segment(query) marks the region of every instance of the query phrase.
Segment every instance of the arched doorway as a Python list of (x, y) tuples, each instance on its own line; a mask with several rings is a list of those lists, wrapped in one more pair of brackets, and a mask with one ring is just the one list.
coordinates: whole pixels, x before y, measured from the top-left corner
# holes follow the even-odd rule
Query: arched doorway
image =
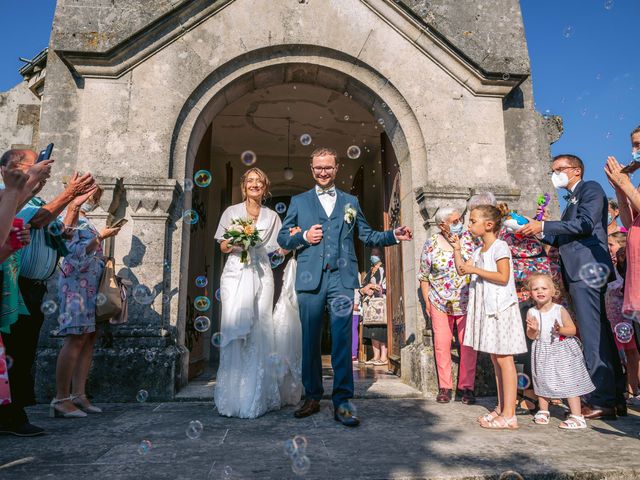
[[(191, 226), (183, 237), (182, 267), (181, 304), (185, 305), (184, 342), (191, 353), (185, 378), (211, 377), (217, 365), (217, 349), (211, 346), (210, 339), (219, 324), (219, 304), (215, 298), (224, 261), (212, 239), (219, 215), (226, 206), (241, 201), (239, 178), (247, 167), (240, 161), (241, 153), (250, 150), (256, 153), (256, 165), (266, 171), (272, 183), (273, 202), (287, 205), (290, 197), (311, 187), (313, 183), (308, 167), (310, 154), (316, 146), (330, 146), (337, 149), (341, 158), (337, 186), (358, 196), (366, 217), (373, 228), (382, 230), (400, 222), (402, 184), (399, 165), (393, 144), (400, 146), (406, 162), (408, 154), (404, 133), (399, 127), (394, 111), (371, 90), (342, 72), (317, 65), (290, 64), (267, 67), (240, 77), (213, 97), (201, 112), (190, 138), (184, 178), (190, 178), (201, 169), (211, 172), (213, 180), (210, 186), (185, 192), (185, 208), (196, 208), (201, 220), (197, 226)], [(394, 247), (387, 256), (387, 271), (395, 272), (389, 283), (389, 342), (393, 370), (399, 370), (400, 352), (406, 338), (403, 270), (401, 250)], [(196, 295), (207, 295), (213, 304), (208, 313), (213, 327), (203, 335), (193, 330), (193, 319), (198, 313), (191, 306)], [(367, 268), (368, 250), (358, 247), (359, 266), (361, 271)], [(208, 287), (203, 291), (193, 282), (200, 274), (208, 277)], [(244, 86), (242, 95), (228, 95), (240, 86)], [(348, 155), (351, 146), (357, 146), (361, 153)], [(291, 176), (285, 176), (285, 168)]]

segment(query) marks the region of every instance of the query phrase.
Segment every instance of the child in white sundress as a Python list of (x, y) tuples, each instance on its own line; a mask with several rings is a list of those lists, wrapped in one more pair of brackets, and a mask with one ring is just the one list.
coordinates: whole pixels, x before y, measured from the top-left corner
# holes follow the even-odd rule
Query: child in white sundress
[(511, 253), (507, 243), (497, 238), (503, 218), (509, 211), (489, 205), (475, 207), (470, 213), (469, 232), (475, 237), (481, 238), (483, 246), (475, 250), (471, 259), (467, 263), (462, 259), (460, 242), (456, 235), (448, 238), (454, 249), (454, 257), (457, 270), (460, 275), (471, 275), (466, 327), (463, 344), (481, 352), (489, 353), (494, 367), (498, 394), (498, 406), (491, 412), (478, 418), (478, 422), (484, 428), (497, 429), (518, 429), (515, 411), (517, 388), (517, 374), (513, 355), (527, 352), (526, 341), (514, 281)]
[(527, 288), (535, 304), (527, 313), (527, 336), (534, 341), (532, 347), (532, 370), (534, 390), (539, 400), (540, 409), (532, 420), (538, 425), (548, 425), (550, 419), (549, 398), (567, 398), (571, 413), (568, 419), (559, 424), (559, 428), (570, 430), (584, 429), (588, 426), (581, 412), (580, 396), (588, 394), (595, 389), (586, 368), (584, 357), (579, 342), (575, 337), (576, 328), (567, 310), (560, 305), (553, 303), (552, 299), (556, 292), (552, 279), (548, 274), (534, 273), (527, 279)]

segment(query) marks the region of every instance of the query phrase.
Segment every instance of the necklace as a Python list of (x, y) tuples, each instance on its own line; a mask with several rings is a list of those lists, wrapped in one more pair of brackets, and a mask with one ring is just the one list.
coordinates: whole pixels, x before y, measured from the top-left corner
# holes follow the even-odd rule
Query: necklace
[(254, 221), (255, 222), (257, 222), (258, 219), (260, 214), (260, 207), (258, 207), (257, 212), (258, 213), (253, 213), (250, 208), (248, 200), (246, 203), (245, 201), (245, 207), (248, 214)]

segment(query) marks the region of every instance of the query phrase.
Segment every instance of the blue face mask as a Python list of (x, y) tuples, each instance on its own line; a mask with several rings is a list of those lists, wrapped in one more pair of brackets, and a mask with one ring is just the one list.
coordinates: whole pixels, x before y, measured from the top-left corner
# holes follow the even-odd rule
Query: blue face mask
[(371, 255), (370, 258), (371, 264), (374, 265), (380, 262), (381, 261), (380, 257), (373, 255)]
[(634, 161), (640, 162), (640, 150), (636, 150), (638, 151), (632, 152), (632, 157)]
[(451, 233), (458, 236), (462, 234), (464, 229), (463, 223), (459, 222), (458, 223), (451, 225), (450, 225), (449, 229)]
[(607, 219), (607, 225), (611, 224), (613, 220), (613, 216), (612, 218), (611, 214), (608, 214)]

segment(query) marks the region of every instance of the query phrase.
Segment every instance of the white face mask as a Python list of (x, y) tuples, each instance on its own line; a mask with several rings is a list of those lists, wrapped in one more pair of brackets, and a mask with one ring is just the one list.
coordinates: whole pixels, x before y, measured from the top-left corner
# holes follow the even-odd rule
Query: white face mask
[(556, 189), (565, 188), (566, 188), (569, 182), (569, 178), (565, 172), (562, 172), (558, 173), (554, 172), (552, 175), (551, 180), (553, 185)]

